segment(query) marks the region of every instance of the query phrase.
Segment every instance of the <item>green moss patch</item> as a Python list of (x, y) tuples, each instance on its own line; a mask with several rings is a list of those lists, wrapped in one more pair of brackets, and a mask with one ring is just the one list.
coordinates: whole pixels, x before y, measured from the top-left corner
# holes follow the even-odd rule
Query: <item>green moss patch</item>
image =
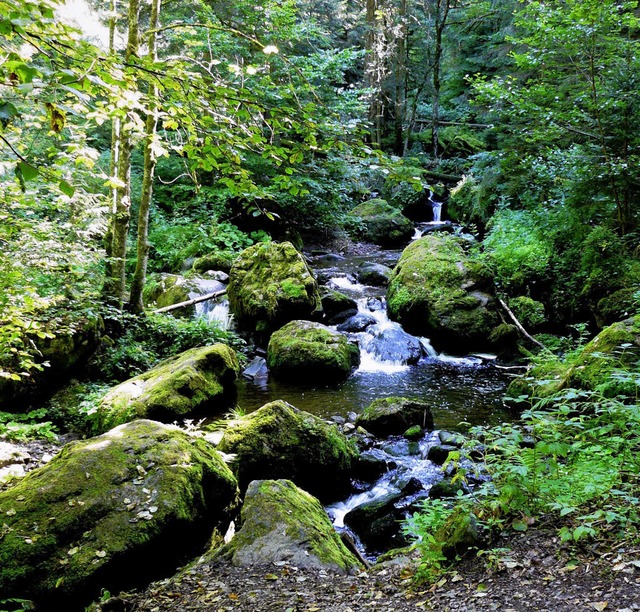
[(345, 379), (359, 363), (360, 357), (358, 347), (348, 341), (345, 336), (320, 324), (307, 321), (292, 321), (273, 334), (268, 345), (267, 356), (268, 366), (277, 378), (301, 381), (310, 381), (321, 384)]
[(228, 293), (231, 312), (234, 314), (238, 328), (269, 333), (286, 322), (298, 318), (308, 318), (314, 313), (319, 312), (321, 307), (317, 284), (305, 261), (291, 243), (260, 243), (248, 248), (239, 255), (231, 269)]
[(350, 216), (360, 222), (361, 230), (359, 237), (370, 242), (383, 246), (390, 247), (402, 245), (410, 239), (414, 229), (414, 224), (397, 209), (392, 206), (384, 199), (376, 198), (360, 204), (350, 211)]
[(410, 334), (428, 336), (436, 345), (446, 343), (448, 350), (457, 349), (466, 351), (475, 346), (480, 347), (487, 345), (490, 333), (499, 321), (490, 296), (480, 290), (482, 273), (469, 260), (464, 251), (460, 240), (447, 234), (435, 233), (415, 241), (405, 249), (391, 277), (387, 294), (389, 316), (402, 324)]
[(381, 436), (398, 435), (402, 434), (413, 428), (417, 427), (418, 431), (433, 429), (434, 424), (433, 417), (430, 407), (426, 402), (415, 399), (400, 397), (387, 397), (374, 400), (356, 419), (356, 425), (361, 426), (372, 434)]
[(285, 478), (291, 480), (304, 489), (324, 500), (338, 498), (348, 490), (350, 469), (357, 452), (353, 443), (344, 436), (336, 427), (283, 401), (279, 400), (265, 405), (253, 413), (231, 422), (225, 431), (218, 448), (224, 452), (236, 455), (231, 467), (238, 478), (241, 488), (245, 489), (252, 480)]
[(178, 418), (191, 415), (207, 407), (215, 406), (220, 411), (227, 407), (235, 388), (234, 383), (239, 371), (237, 356), (231, 347), (221, 344), (192, 349), (164, 361), (154, 368), (115, 387), (104, 397), (98, 410), (97, 431), (103, 432), (117, 425), (139, 418), (151, 418), (165, 422), (172, 422)]
[(12, 488), (0, 493), (0, 513), (3, 526), (0, 548), (0, 592), (5, 596), (33, 599), (54, 609), (56, 603), (65, 605), (56, 609), (69, 609), (69, 605), (98, 595), (100, 588), (117, 590), (169, 572), (206, 542), (215, 527), (225, 529), (237, 504), (237, 487), (235, 479), (214, 448), (202, 440), (192, 438), (176, 428), (141, 419), (119, 427), (99, 437), (67, 445), (50, 463), (28, 474)]

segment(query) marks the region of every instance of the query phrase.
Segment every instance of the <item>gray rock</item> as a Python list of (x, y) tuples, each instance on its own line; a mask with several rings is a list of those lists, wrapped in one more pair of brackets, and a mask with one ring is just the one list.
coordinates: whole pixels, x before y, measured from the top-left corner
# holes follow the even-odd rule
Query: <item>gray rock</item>
[(285, 562), (300, 568), (329, 571), (342, 574), (353, 573), (361, 568), (361, 564), (345, 546), (331, 524), (330, 520), (319, 501), (287, 480), (256, 480), (249, 484), (241, 514), (241, 527), (228, 544), (211, 555), (215, 559), (229, 559), (234, 565), (242, 567), (263, 566), (268, 564)]

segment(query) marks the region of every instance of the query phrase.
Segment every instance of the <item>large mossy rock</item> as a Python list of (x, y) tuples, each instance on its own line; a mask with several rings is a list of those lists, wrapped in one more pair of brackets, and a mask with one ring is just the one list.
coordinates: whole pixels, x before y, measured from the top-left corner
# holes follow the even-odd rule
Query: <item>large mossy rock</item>
[(260, 243), (246, 249), (239, 255), (231, 269), (228, 290), (230, 309), (234, 316), (238, 328), (268, 334), (290, 320), (310, 318), (321, 309), (320, 297), (316, 281), (300, 253), (288, 242), (281, 243)]
[(414, 231), (414, 224), (397, 209), (392, 206), (384, 199), (376, 198), (363, 203), (350, 210), (350, 216), (360, 220), (362, 228), (362, 239), (384, 247), (394, 247), (403, 245), (410, 240)]
[(103, 432), (117, 425), (139, 418), (150, 418), (164, 422), (170, 422), (210, 409), (215, 413), (227, 407), (235, 393), (235, 381), (239, 372), (239, 364), (234, 350), (220, 343), (210, 346), (191, 349), (164, 361), (154, 368), (111, 389), (102, 400), (98, 409), (97, 432)]
[(351, 465), (357, 454), (354, 444), (343, 435), (335, 425), (330, 425), (314, 415), (300, 410), (281, 400), (267, 404), (256, 411), (229, 424), (218, 447), (221, 451), (236, 455), (231, 465), (243, 491), (254, 480), (287, 478), (305, 490), (323, 500), (335, 500), (348, 491)]
[(0, 546), (0, 597), (16, 597), (35, 600), (44, 610), (81, 609), (78, 604), (97, 596), (101, 588), (114, 592), (172, 572), (205, 545), (215, 527), (224, 532), (237, 506), (238, 492), (236, 480), (215, 449), (203, 440), (192, 438), (177, 428), (146, 420), (140, 420), (116, 428), (98, 437), (68, 445), (48, 464), (31, 472), (10, 489), (0, 493), (0, 510), (3, 525)]
[(436, 347), (455, 352), (466, 352), (471, 348), (480, 348), (489, 344), (489, 337), (493, 329), (499, 322), (491, 297), (482, 291), (483, 272), (469, 260), (459, 239), (448, 234), (438, 233), (428, 235), (410, 244), (404, 251), (394, 271), (388, 288), (387, 297), (388, 310), (390, 318), (397, 321), (411, 334), (429, 337)]
[(391, 435), (401, 435), (413, 426), (419, 426), (423, 429), (433, 429), (434, 424), (433, 417), (430, 407), (426, 402), (415, 399), (399, 397), (387, 397), (374, 400), (356, 419), (356, 425), (361, 426), (374, 435), (384, 437)]
[(344, 335), (318, 323), (297, 320), (289, 322), (271, 336), (267, 351), (267, 362), (271, 372), (278, 378), (285, 380), (312, 382), (319, 384), (344, 380), (359, 363), (360, 356), (358, 347), (348, 341)]
[(249, 567), (285, 562), (300, 568), (323, 570), (340, 573), (352, 573), (363, 567), (345, 546), (334, 529), (328, 516), (318, 500), (288, 480), (254, 480), (248, 487), (241, 513), (241, 527), (228, 544), (214, 552), (214, 559), (228, 559), (236, 566)]
[(615, 370), (625, 371), (631, 368), (640, 360), (640, 314), (606, 327), (586, 345), (570, 362), (553, 359), (537, 364), (525, 376), (515, 379), (509, 386), (507, 394), (514, 399), (522, 395), (538, 397), (548, 397), (566, 388), (576, 388), (599, 392), (608, 397), (624, 394), (634, 396), (637, 392), (637, 383), (634, 377), (612, 376)]

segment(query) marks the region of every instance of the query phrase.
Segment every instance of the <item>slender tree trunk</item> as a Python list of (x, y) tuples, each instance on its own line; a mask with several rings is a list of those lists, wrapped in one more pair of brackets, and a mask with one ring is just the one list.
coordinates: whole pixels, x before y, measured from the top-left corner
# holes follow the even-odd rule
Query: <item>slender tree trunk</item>
[[(115, 210), (112, 222), (111, 259), (110, 273), (106, 280), (105, 295), (108, 301), (121, 310), (126, 298), (126, 269), (127, 239), (129, 227), (131, 198), (130, 174), (132, 143), (132, 137), (131, 128), (127, 127), (125, 122), (120, 129), (117, 140), (117, 145), (119, 152), (116, 177)], [(138, 25), (140, 6), (140, 0), (130, 0), (128, 15), (128, 35), (125, 58), (128, 63), (133, 57), (138, 55), (139, 45), (139, 32)]]
[(380, 74), (380, 60), (378, 46), (378, 40), (379, 36), (377, 18), (378, 0), (367, 0), (366, 5), (366, 16), (367, 30), (365, 43), (366, 49), (366, 60), (365, 69), (368, 88), (371, 90), (371, 100), (369, 106), (369, 120), (371, 127), (371, 141), (373, 145), (380, 146), (381, 136), (381, 127), (382, 109), (379, 72)]
[(394, 150), (397, 155), (402, 156), (404, 152), (404, 144), (403, 135), (406, 111), (405, 94), (406, 89), (407, 67), (406, 57), (407, 39), (407, 34), (408, 30), (406, 22), (407, 14), (406, 16), (407, 7), (406, 0), (401, 0), (399, 8), (399, 19), (401, 24), (401, 28), (396, 47), (395, 95), (394, 140)]
[[(116, 196), (117, 192), (115, 186), (111, 188), (110, 223), (105, 238), (105, 275), (108, 280), (113, 276), (112, 261), (113, 222), (115, 218), (116, 210)], [(119, 117), (114, 117), (112, 121), (111, 138), (110, 165), (109, 175), (112, 179), (116, 177), (119, 154), (119, 145), (120, 121)], [(112, 0), (111, 10), (112, 14), (109, 21), (109, 55), (115, 54), (115, 36), (117, 20), (117, 0)], [(107, 281), (103, 289), (106, 298), (108, 298), (108, 287), (109, 283)]]
[[(130, 305), (132, 312), (137, 314), (142, 313), (144, 309), (142, 295), (146, 279), (149, 249), (148, 237), (149, 215), (152, 198), (156, 161), (153, 146), (157, 131), (157, 108), (159, 91), (157, 86), (153, 80), (149, 85), (149, 112), (146, 119), (145, 132), (144, 166), (141, 198), (138, 217), (137, 240), (137, 262), (131, 288)], [(154, 63), (157, 59), (157, 31), (161, 6), (161, 0), (153, 0), (148, 39), (148, 56)]]
[(437, 0), (435, 12), (435, 42), (433, 66), (433, 82), (432, 115), (432, 138), (433, 156), (436, 161), (439, 157), (439, 131), (440, 109), (441, 75), (441, 69), (443, 46), (443, 34), (446, 24), (450, 7), (450, 0)]

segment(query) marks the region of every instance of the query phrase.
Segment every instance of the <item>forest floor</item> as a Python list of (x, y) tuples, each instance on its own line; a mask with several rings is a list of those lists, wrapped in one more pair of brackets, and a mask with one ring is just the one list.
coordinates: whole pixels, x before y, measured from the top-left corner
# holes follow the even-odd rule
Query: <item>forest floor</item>
[(153, 584), (143, 592), (122, 595), (105, 608), (132, 611), (202, 611), (356, 612), (361, 611), (398, 612), (414, 610), (461, 611), (515, 611), (533, 610), (559, 612), (594, 611), (611, 611), (624, 612), (640, 610), (640, 548), (624, 548), (624, 542), (604, 550), (597, 548), (578, 548), (561, 545), (553, 525), (537, 525), (525, 533), (509, 535), (494, 543), (494, 548), (480, 556), (469, 556), (431, 585), (417, 584), (414, 577), (415, 560), (404, 558), (378, 566), (355, 576), (337, 576), (331, 573), (305, 571), (285, 564), (267, 567), (237, 568), (227, 565), (197, 564), (174, 578)]

